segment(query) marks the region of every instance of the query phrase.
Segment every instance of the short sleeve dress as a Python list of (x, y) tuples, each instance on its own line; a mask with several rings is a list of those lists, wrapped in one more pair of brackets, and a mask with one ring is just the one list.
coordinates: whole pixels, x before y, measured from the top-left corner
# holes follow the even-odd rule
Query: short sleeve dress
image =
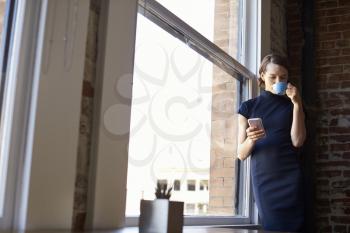
[(293, 116), (293, 105), (289, 98), (285, 96), (280, 96), (264, 90), (259, 97), (243, 102), (240, 107), (238, 113), (248, 119), (257, 117), (261, 118), (266, 132), (266, 136), (256, 142), (251, 154), (251, 175), (254, 195), (263, 229), (273, 231), (298, 232), (302, 231), (304, 220), (304, 208), (302, 184), (302, 173), (300, 159), (299, 150), (292, 145), (290, 134)]

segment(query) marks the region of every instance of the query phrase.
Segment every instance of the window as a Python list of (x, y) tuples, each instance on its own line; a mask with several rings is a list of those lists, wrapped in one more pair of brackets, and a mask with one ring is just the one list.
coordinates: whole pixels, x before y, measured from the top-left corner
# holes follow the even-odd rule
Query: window
[(196, 181), (194, 180), (188, 180), (187, 183), (187, 190), (190, 191), (195, 191), (196, 189)]
[(174, 183), (173, 190), (176, 191), (180, 191), (181, 189), (181, 181), (179, 180), (175, 180)]
[(208, 204), (206, 203), (199, 203), (198, 206), (198, 213), (204, 215), (206, 215), (208, 210)]
[(184, 212), (186, 212), (184, 213), (190, 215), (195, 213), (195, 204), (189, 203), (187, 204), (186, 204)]
[(203, 191), (208, 191), (209, 189), (208, 184), (208, 180), (202, 180), (200, 181), (200, 185), (199, 189)]
[[(171, 200), (185, 202), (185, 216), (196, 217), (201, 221), (201, 216), (215, 217), (211, 224), (246, 223), (250, 222), (249, 215), (250, 205), (248, 169), (249, 163), (242, 163), (232, 159), (235, 155), (237, 122), (235, 113), (240, 103), (247, 98), (249, 91), (249, 80), (255, 77), (248, 69), (238, 62), (248, 56), (245, 52), (243, 36), (245, 21), (240, 19), (245, 15), (246, 0), (231, 0), (220, 5), (220, 1), (209, 1), (187, 0), (186, 4), (181, 1), (159, 0), (140, 0), (137, 27), (130, 131), (126, 215), (129, 219), (139, 215), (138, 205), (140, 196), (146, 199), (154, 199), (153, 193), (155, 182), (160, 179), (174, 180), (174, 191)], [(180, 11), (188, 4), (196, 4), (205, 11), (192, 12)], [(186, 184), (180, 192), (180, 183)], [(141, 149), (140, 144), (144, 145)]]
[(167, 180), (165, 179), (160, 179), (162, 180), (159, 180), (156, 182), (162, 186), (168, 185), (167, 184)]
[(41, 9), (44, 9), (42, 1), (20, 1), (12, 0), (0, 1), (0, 13), (5, 9), (5, 14), (0, 16), (0, 22), (2, 19), (1, 36), (0, 61), (1, 72), (0, 93), (0, 209), (1, 213), (0, 220), (0, 229), (7, 230), (13, 228), (23, 229), (24, 224), (23, 219), (27, 202), (28, 186), (31, 159), (29, 154), (32, 137), (31, 138), (35, 114), (35, 97), (37, 93), (37, 79), (39, 75), (34, 71), (39, 71), (39, 61), (41, 57), (37, 56), (41, 51), (42, 40), (44, 35), (44, 24), (40, 24), (43, 16)]
[(158, 184), (159, 184), (161, 188), (166, 188), (168, 184), (167, 180), (165, 179), (160, 179), (162, 180), (158, 180), (157, 183)]
[(0, 218), (3, 217), (5, 202), (5, 190), (7, 182), (8, 167), (8, 152), (10, 136), (10, 127), (11, 123), (12, 112), (9, 108), (9, 104), (12, 104), (13, 100), (13, 89), (9, 88), (8, 84), (10, 80), (7, 78), (8, 62), (10, 54), (10, 49), (12, 37), (13, 26), (15, 6), (15, 1), (10, 1), (0, 0), (0, 34), (1, 38), (0, 61), (1, 74), (0, 87), (0, 120), (1, 118), (0, 127), (0, 194)]
[[(156, 0), (162, 5), (206, 38), (219, 47), (235, 58), (237, 58), (238, 52), (238, 47), (235, 43), (238, 39), (240, 9), (242, 2), (238, 0), (226, 0), (226, 1), (210, 0)], [(222, 30), (226, 32), (218, 33)], [(230, 37), (224, 36), (229, 34), (230, 34)], [(225, 40), (230, 42), (225, 44)], [(196, 9), (194, 14), (193, 9)], [(202, 21), (206, 20), (205, 23)]]

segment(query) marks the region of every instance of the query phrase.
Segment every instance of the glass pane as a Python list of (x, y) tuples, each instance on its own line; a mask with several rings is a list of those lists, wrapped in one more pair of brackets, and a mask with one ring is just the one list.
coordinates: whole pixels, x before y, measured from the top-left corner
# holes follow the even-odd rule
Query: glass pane
[(189, 203), (185, 205), (185, 211), (184, 209), (185, 214), (189, 215), (193, 215), (195, 212), (195, 204), (191, 204)]
[(239, 19), (243, 18), (240, 16), (240, 0), (156, 0), (162, 5), (209, 40), (215, 44), (238, 61), (238, 51), (240, 26)]
[(235, 216), (236, 181), (235, 176), (236, 131), (237, 91), (238, 84), (236, 80), (204, 58), (180, 41), (150, 21), (139, 14), (138, 16), (134, 73), (133, 84), (129, 153), (126, 216), (139, 216), (140, 198), (151, 200), (155, 198), (154, 194), (157, 181), (166, 183), (175, 187), (170, 200), (185, 202), (185, 214), (194, 215)]
[(196, 189), (196, 180), (188, 180), (187, 183), (187, 190), (190, 191), (195, 191)]
[(174, 181), (173, 190), (176, 191), (180, 191), (181, 187), (181, 181), (180, 180), (176, 180)]
[(208, 180), (201, 180), (200, 183), (200, 190), (209, 190), (208, 185)]

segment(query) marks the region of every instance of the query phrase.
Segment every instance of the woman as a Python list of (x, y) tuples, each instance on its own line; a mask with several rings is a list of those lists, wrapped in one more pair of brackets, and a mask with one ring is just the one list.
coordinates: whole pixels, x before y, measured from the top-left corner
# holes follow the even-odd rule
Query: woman
[[(289, 83), (286, 86), (285, 95), (279, 95), (274, 88), (274, 84), (281, 82), (288, 83), (288, 71), (286, 59), (277, 55), (269, 54), (262, 61), (259, 70), (259, 77), (258, 81), (260, 86), (264, 86), (264, 91), (256, 98), (243, 102), (240, 107), (238, 116), (239, 126), (238, 149), (237, 153), (240, 160), (244, 160), (251, 154), (251, 173), (254, 197), (258, 208), (263, 230), (277, 231), (300, 232), (304, 221), (304, 216), (301, 167), (299, 161), (299, 149), (304, 143), (306, 136), (306, 131), (304, 121), (304, 115), (301, 98), (296, 87)], [(264, 129), (255, 128), (248, 125), (248, 118), (261, 118), (263, 123)]]

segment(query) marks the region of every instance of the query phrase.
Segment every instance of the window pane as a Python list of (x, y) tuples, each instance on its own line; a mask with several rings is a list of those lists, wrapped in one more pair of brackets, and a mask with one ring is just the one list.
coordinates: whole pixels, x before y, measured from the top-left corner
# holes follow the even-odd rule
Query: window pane
[(193, 215), (195, 212), (195, 204), (189, 204), (191, 203), (185, 205), (185, 211), (184, 209), (185, 214), (189, 215)]
[(180, 191), (181, 189), (181, 181), (179, 180), (175, 180), (174, 183), (173, 190), (176, 191)]
[(240, 25), (238, 21), (240, 18), (240, 0), (156, 0), (162, 5), (197, 31), (234, 58), (238, 60), (239, 28)]
[[(133, 84), (130, 137), (129, 142), (129, 156), (126, 216), (135, 216), (139, 214), (140, 199), (155, 199), (154, 190), (158, 180), (167, 180), (167, 183), (176, 185), (176, 192), (172, 192), (171, 200), (185, 202), (185, 213), (195, 215), (232, 216), (236, 215), (235, 208), (236, 189), (235, 168), (236, 134), (236, 115), (238, 100), (238, 82), (233, 78), (194, 51), (185, 44), (139, 14), (138, 16), (134, 74), (133, 79)], [(185, 185), (181, 189), (177, 190), (181, 184)]]
[(208, 188), (208, 180), (201, 180), (200, 183), (200, 190), (206, 190), (207, 192)]
[(204, 203), (199, 203), (198, 206), (198, 213), (202, 215), (206, 215), (208, 210), (208, 204)]
[(188, 180), (187, 183), (187, 190), (190, 191), (195, 191), (196, 189), (196, 181), (194, 180)]
[(158, 180), (157, 183), (160, 184), (161, 187), (166, 186), (167, 186), (167, 180), (163, 179), (162, 180)]

